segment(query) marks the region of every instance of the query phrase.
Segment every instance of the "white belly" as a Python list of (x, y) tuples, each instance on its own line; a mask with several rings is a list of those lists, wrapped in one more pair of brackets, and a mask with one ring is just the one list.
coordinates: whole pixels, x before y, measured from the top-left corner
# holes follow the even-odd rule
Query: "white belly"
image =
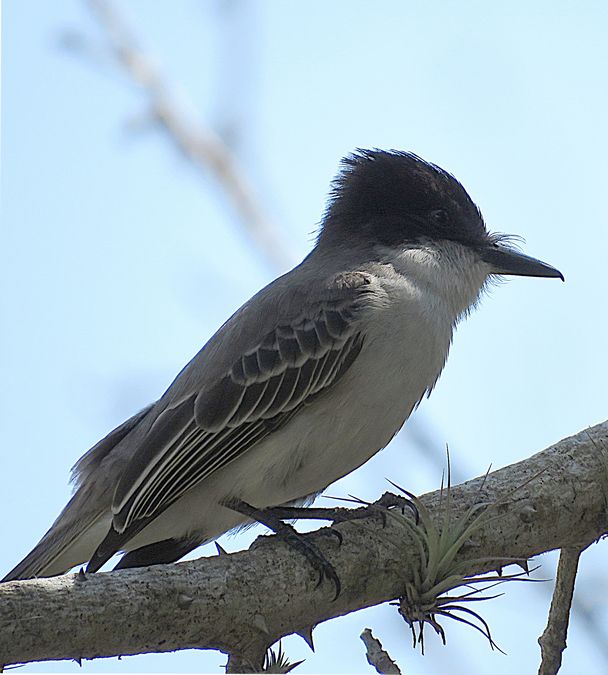
[[(265, 454), (264, 494), (280, 493), (280, 503), (318, 492), (363, 464), (377, 452), (386, 446), (401, 427), (425, 393), (433, 387), (444, 365), (451, 338), (451, 326), (446, 323), (446, 329), (440, 334), (433, 330), (435, 344), (431, 344), (430, 330), (423, 320), (402, 322), (397, 314), (390, 315), (388, 310), (368, 333), (361, 352), (351, 367), (333, 389), (311, 406), (305, 409), (287, 426), (269, 438), (266, 447), (259, 452)], [(251, 473), (244, 475), (243, 489), (248, 483)], [(252, 454), (250, 470), (254, 470), (256, 461)]]

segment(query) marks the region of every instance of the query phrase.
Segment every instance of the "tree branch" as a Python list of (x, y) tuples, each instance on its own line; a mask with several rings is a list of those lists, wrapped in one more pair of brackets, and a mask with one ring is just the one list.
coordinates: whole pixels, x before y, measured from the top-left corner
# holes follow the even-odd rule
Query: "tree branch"
[[(334, 602), (332, 589), (326, 582), (316, 588), (317, 576), (304, 559), (275, 537), (260, 537), (248, 551), (177, 564), (88, 575), (65, 575), (56, 578), (11, 582), (0, 585), (0, 665), (43, 660), (90, 658), (194, 648), (216, 649), (234, 655), (260, 654), (266, 646), (293, 632), (306, 634), (320, 622), (400, 597), (417, 559), (416, 547), (396, 547), (391, 543), (400, 533), (398, 519), (387, 518), (384, 529), (375, 517), (334, 525), (344, 538), (342, 544), (324, 528), (308, 535), (335, 567), (342, 582), (342, 592)], [(471, 574), (498, 567), (499, 559), (526, 558), (558, 548), (587, 546), (608, 531), (606, 500), (608, 480), (608, 421), (568, 438), (528, 459), (451, 489), (451, 510), (457, 519), (475, 502), (496, 502), (495, 515), (458, 554), (458, 560), (468, 560)], [(438, 513), (440, 494), (438, 490), (421, 498), (431, 512)]]
[(549, 612), (547, 626), (538, 641), (540, 645), (542, 657), (538, 675), (555, 675), (561, 668), (562, 654), (566, 647), (566, 639), (578, 565), (582, 549), (569, 547), (561, 549), (554, 592)]
[(373, 636), (371, 629), (367, 628), (361, 633), (360, 637), (366, 648), (366, 657), (369, 664), (380, 674), (402, 675), (400, 669), (383, 647), (379, 639)]

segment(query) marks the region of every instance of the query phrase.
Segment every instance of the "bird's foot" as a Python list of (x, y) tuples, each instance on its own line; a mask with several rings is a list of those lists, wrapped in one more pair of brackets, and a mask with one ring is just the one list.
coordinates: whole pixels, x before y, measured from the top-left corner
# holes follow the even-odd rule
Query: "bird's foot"
[[(284, 507), (258, 509), (239, 499), (233, 498), (224, 502), (225, 506), (266, 526), (276, 534), (282, 537), (287, 544), (304, 556), (319, 575), (317, 587), (326, 579), (334, 584), (335, 590), (334, 600), (339, 596), (341, 589), (341, 584), (338, 576), (333, 566), (317, 548), (309, 541), (300, 535), (290, 524), (283, 522), (282, 518), (287, 519), (307, 516), (294, 515), (293, 511), (304, 512), (315, 509), (298, 508)], [(331, 529), (332, 534), (338, 537), (340, 543), (342, 543), (342, 534)], [(308, 517), (321, 517), (317, 515)]]

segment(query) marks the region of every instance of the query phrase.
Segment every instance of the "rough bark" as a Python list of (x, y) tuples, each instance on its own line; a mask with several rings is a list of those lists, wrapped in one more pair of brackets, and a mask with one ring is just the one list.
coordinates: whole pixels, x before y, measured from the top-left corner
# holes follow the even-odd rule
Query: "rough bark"
[(398, 666), (391, 658), (389, 654), (384, 649), (380, 641), (373, 636), (371, 629), (367, 628), (359, 636), (364, 643), (366, 648), (366, 655), (368, 663), (381, 675), (401, 675), (401, 671)]
[(566, 547), (561, 550), (553, 596), (549, 612), (547, 627), (538, 640), (541, 650), (542, 657), (538, 675), (555, 675), (561, 667), (563, 652), (566, 648), (566, 640), (579, 561), (582, 549)]
[[(342, 583), (342, 593), (333, 601), (333, 586), (326, 582), (316, 587), (317, 577), (306, 561), (275, 537), (260, 538), (248, 551), (171, 565), (83, 576), (75, 575), (0, 584), (0, 664), (59, 659), (74, 659), (168, 651), (193, 647), (216, 649), (230, 654), (235, 663), (263, 653), (265, 647), (281, 637), (296, 632), (306, 635), (320, 622), (399, 597), (416, 557), (414, 547), (394, 546), (400, 524), (390, 517), (383, 528), (376, 517), (335, 525), (344, 538), (342, 543), (322, 529), (308, 535), (335, 566)], [(456, 517), (479, 501), (498, 502), (492, 519), (460, 553), (460, 559), (530, 557), (552, 549), (568, 547), (583, 548), (608, 531), (606, 504), (608, 477), (608, 422), (603, 422), (518, 463), (452, 488), (452, 507)], [(439, 491), (421, 497), (432, 513), (439, 509)], [(470, 573), (477, 573), (498, 565), (478, 562), (470, 564)]]

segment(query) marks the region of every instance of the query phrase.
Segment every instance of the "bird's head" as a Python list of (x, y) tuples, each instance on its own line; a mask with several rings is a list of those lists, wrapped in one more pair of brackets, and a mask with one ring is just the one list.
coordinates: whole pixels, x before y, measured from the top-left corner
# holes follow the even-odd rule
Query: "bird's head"
[(487, 229), (480, 211), (461, 184), (451, 174), (411, 153), (397, 151), (359, 150), (343, 159), (341, 170), (333, 183), (330, 201), (323, 220), (319, 243), (394, 249), (422, 246), (461, 245), (469, 258), (488, 275), (514, 275), (563, 278), (561, 272), (546, 263), (523, 254), (508, 243), (509, 236), (492, 234)]

